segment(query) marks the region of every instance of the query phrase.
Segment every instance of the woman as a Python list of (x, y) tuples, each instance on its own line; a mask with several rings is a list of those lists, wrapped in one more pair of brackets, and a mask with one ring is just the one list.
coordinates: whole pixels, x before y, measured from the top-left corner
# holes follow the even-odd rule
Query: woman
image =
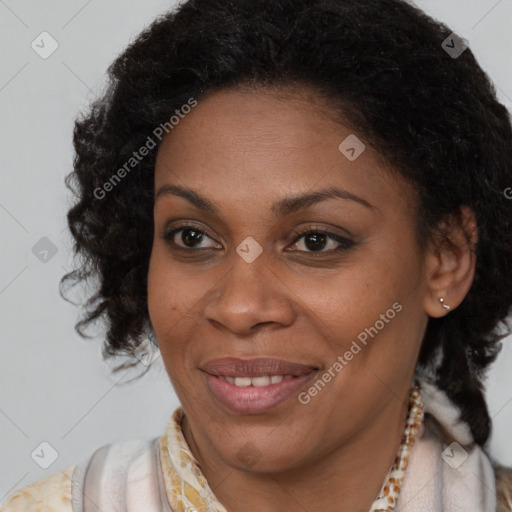
[(466, 43), (447, 28), (401, 0), (190, 0), (153, 23), (110, 67), (110, 89), (75, 126), (75, 169), (66, 182), (79, 198), (67, 217), (83, 266), (62, 279), (78, 282), (97, 275), (101, 285), (80, 328), (101, 317), (108, 323), (104, 355), (136, 354), (148, 333), (159, 350), (180, 402), (160, 439), (129, 441), (101, 447), (90, 458), (12, 494), (2, 510), (49, 510), (296, 511), (512, 511), (512, 472), (494, 463), (486, 452), (491, 425), (482, 389), (482, 375), (499, 351), (503, 325), (512, 304), (512, 204), (504, 192), (512, 181), (512, 130), (508, 114)]

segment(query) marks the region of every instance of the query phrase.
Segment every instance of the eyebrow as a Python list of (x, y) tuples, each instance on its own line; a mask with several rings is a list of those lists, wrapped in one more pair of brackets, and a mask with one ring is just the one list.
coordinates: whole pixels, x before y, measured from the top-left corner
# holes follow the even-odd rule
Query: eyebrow
[[(356, 202), (370, 209), (378, 209), (364, 199), (353, 194), (345, 190), (334, 187), (330, 187), (310, 193), (307, 193), (283, 198), (274, 203), (271, 208), (272, 212), (277, 216), (283, 217), (297, 211), (308, 207), (316, 203), (333, 198), (338, 198)], [(165, 184), (156, 193), (155, 198), (155, 202), (162, 196), (174, 195), (186, 199), (199, 209), (218, 216), (220, 211), (211, 201), (189, 188), (175, 185)]]

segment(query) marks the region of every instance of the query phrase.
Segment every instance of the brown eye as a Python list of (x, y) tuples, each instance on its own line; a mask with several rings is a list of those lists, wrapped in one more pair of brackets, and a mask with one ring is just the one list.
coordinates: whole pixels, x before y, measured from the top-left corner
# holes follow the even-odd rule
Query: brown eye
[[(199, 229), (194, 226), (182, 226), (166, 233), (163, 238), (169, 243), (183, 249), (192, 249), (213, 248), (211, 247), (199, 247), (200, 244), (208, 239), (213, 240), (212, 238), (208, 236), (204, 230)], [(181, 232), (181, 236), (176, 236), (176, 235)]]
[[(320, 255), (332, 253), (349, 249), (355, 245), (352, 241), (337, 234), (320, 229), (311, 229), (301, 232), (295, 232), (296, 237), (292, 245), (298, 246), (298, 252), (315, 255), (316, 252)], [(187, 250), (202, 249), (218, 249), (223, 247), (218, 243), (203, 230), (193, 225), (185, 225), (173, 229), (162, 235), (166, 242), (174, 248)], [(200, 245), (207, 244), (208, 240), (212, 241), (214, 245)], [(304, 240), (299, 243), (302, 238)]]
[[(330, 232), (318, 229), (310, 229), (301, 233), (295, 232), (296, 237), (292, 245), (299, 245), (299, 252), (324, 253), (329, 253), (348, 249), (356, 245), (350, 240)], [(303, 242), (299, 244), (298, 241), (303, 238), (305, 238)], [(300, 249), (301, 245), (304, 249)], [(324, 250), (327, 246), (328, 250)]]

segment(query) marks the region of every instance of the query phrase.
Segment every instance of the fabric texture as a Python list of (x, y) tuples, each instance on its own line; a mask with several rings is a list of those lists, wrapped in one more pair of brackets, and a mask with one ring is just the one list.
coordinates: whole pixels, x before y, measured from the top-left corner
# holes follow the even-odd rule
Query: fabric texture
[(73, 472), (76, 466), (69, 466), (68, 468), (32, 483), (14, 492), (5, 502), (4, 507), (0, 507), (0, 512), (72, 512), (71, 483)]
[[(433, 385), (422, 383), (422, 393), (426, 417), (420, 437), (411, 453), (408, 470), (396, 512), (454, 512), (458, 511), (473, 512), (493, 512), (497, 510), (495, 477), (492, 465), (488, 457), (478, 445), (473, 442), (472, 436), (466, 424), (459, 421), (457, 411), (444, 393)], [(446, 446), (442, 441), (441, 428), (453, 438), (453, 442)]]
[[(92, 456), (78, 464), (18, 490), (7, 499), (0, 512), (98, 512), (123, 511), (134, 512), (226, 512), (213, 493), (192, 454), (180, 428), (183, 411), (180, 406), (173, 413), (162, 436), (151, 440), (134, 439), (101, 447)], [(395, 512), (496, 512), (496, 489), (493, 469), (490, 461), (480, 447), (474, 443), (467, 425), (459, 421), (459, 411), (438, 388), (423, 382), (422, 386), (425, 420), (410, 454), (407, 468)], [(443, 441), (447, 434), (454, 441), (448, 446)]]

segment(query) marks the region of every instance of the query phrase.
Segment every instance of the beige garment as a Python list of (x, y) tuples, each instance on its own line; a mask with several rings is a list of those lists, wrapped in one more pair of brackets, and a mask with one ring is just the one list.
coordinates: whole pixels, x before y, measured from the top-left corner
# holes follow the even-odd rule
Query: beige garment
[(71, 479), (75, 465), (32, 483), (16, 491), (8, 498), (0, 512), (72, 512), (71, 487)]

